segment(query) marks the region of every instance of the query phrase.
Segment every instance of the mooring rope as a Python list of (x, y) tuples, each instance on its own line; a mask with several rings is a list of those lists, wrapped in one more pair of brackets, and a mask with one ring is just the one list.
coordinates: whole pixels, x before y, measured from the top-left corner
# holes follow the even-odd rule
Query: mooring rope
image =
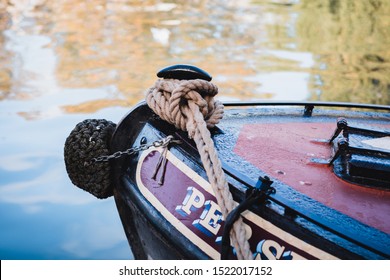
[[(181, 130), (188, 132), (189, 137), (195, 141), (198, 150), (207, 175), (216, 197), (224, 218), (236, 207), (231, 194), (216, 150), (208, 129), (213, 127), (223, 118), (223, 104), (213, 98), (218, 92), (217, 86), (207, 81), (199, 79), (188, 80), (161, 79), (156, 81), (155, 85), (148, 90), (146, 96), (147, 103), (152, 110), (164, 120), (174, 125)], [(245, 226), (241, 217), (234, 224), (231, 233), (231, 239), (237, 255), (237, 259), (253, 259), (252, 253), (247, 238)]]

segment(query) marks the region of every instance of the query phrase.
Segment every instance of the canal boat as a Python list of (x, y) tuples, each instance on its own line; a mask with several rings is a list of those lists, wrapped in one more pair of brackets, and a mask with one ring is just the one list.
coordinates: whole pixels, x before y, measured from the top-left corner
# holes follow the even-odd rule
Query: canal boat
[[(194, 140), (184, 131), (171, 124), (155, 113), (146, 102), (142, 102), (133, 108), (116, 126), (109, 141), (108, 156), (93, 160), (99, 162), (109, 158), (109, 193), (113, 194), (126, 236), (136, 259), (237, 259), (236, 248), (231, 245), (229, 231), (239, 215), (245, 226), (252, 260), (336, 259), (390, 259), (390, 106), (331, 102), (260, 101), (256, 102), (225, 102), (223, 119), (210, 130), (210, 136), (217, 152), (234, 202), (236, 215), (223, 215)], [(181, 65), (160, 72), (160, 78), (188, 78)], [(208, 76), (198, 68), (183, 68), (201, 75)], [(69, 156), (65, 162), (70, 165)]]

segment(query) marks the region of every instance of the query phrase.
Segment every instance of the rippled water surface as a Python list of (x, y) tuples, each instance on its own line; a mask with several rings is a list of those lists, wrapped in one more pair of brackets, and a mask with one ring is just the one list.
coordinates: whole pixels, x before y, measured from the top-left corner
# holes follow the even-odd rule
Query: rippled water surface
[(165, 66), (178, 63), (194, 64), (208, 71), (219, 88), (221, 100), (244, 100), (255, 99), (344, 101), (390, 105), (390, 2), (385, 0), (315, 0), (278, 0), (235, 1), (231, 0), (166, 1), (98, 0), (0, 0), (0, 259), (127, 259), (132, 257), (112, 198), (99, 200), (73, 186), (67, 176), (63, 161), (63, 145), (68, 134), (79, 121), (88, 118), (104, 118), (117, 122), (129, 109), (143, 98), (144, 91), (154, 83), (156, 71)]

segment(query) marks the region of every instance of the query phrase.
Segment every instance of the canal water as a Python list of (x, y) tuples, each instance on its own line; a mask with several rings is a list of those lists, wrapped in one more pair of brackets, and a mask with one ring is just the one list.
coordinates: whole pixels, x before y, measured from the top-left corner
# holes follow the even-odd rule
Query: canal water
[(66, 173), (63, 158), (63, 145), (68, 134), (79, 121), (88, 118), (103, 118), (118, 122), (129, 109), (143, 99), (145, 90), (154, 83), (156, 71), (168, 65), (183, 63), (197, 65), (211, 74), (219, 89), (219, 100), (297, 100), (340, 101), (390, 105), (390, 1), (384, 0), (239, 0), (197, 0), (193, 1), (129, 0), (0, 0), (0, 259), (131, 259), (132, 255), (116, 210), (113, 198), (99, 200), (72, 185)]

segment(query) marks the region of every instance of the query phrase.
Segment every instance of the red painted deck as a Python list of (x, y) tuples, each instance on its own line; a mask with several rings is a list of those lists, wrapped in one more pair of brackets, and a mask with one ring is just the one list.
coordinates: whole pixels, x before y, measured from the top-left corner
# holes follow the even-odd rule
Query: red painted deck
[(302, 193), (330, 207), (373, 227), (390, 234), (390, 192), (366, 188), (343, 181), (334, 174), (331, 167), (321, 164), (315, 164), (311, 162), (312, 158), (330, 159), (331, 155), (331, 149), (329, 145), (312, 141), (316, 139), (328, 139), (335, 128), (335, 123), (273, 123), (271, 124), (249, 124), (244, 126), (240, 133), (234, 152), (271, 176), (287, 184)]

